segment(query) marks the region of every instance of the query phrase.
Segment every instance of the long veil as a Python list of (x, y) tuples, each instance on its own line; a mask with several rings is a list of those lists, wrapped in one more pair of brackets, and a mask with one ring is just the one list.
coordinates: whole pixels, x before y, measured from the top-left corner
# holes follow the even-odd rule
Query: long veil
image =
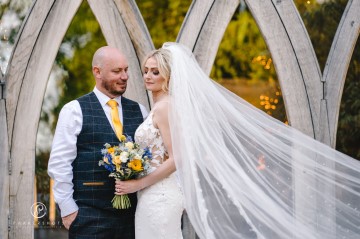
[(163, 48), (171, 52), (170, 106), (169, 115), (174, 157), (178, 174), (185, 198), (185, 206), (190, 220), (200, 238), (318, 238), (360, 238), (360, 162), (337, 151), (272, 118), (211, 80), (201, 69), (191, 51), (184, 46), (176, 43), (164, 43)]

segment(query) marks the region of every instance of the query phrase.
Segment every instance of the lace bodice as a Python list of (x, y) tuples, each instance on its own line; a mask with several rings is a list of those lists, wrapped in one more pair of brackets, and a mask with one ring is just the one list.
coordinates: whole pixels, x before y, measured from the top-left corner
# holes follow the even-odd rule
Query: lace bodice
[(135, 133), (135, 142), (137, 142), (142, 148), (149, 147), (150, 150), (152, 154), (153, 160), (152, 158), (151, 164), (153, 168), (150, 170), (152, 171), (162, 163), (164, 162), (164, 159), (166, 159), (168, 155), (160, 133), (159, 129), (154, 127), (153, 122), (153, 112), (150, 112), (150, 113), (146, 119), (138, 128)]

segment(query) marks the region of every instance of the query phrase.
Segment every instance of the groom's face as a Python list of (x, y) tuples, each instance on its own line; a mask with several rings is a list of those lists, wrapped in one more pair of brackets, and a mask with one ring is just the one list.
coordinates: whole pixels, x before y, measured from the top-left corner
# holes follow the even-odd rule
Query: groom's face
[(121, 54), (112, 54), (105, 59), (101, 67), (99, 67), (100, 82), (100, 86), (110, 98), (113, 98), (122, 95), (126, 90), (128, 77), (128, 63), (125, 57)]

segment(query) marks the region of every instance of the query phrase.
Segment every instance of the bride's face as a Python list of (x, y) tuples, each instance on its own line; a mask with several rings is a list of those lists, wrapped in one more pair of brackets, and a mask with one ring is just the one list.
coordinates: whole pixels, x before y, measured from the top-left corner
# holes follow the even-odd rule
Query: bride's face
[(155, 58), (151, 57), (146, 62), (144, 66), (144, 75), (143, 73), (144, 81), (147, 90), (154, 92), (157, 92), (162, 91), (162, 87), (165, 81), (164, 77), (160, 75), (159, 69), (158, 68), (158, 64)]

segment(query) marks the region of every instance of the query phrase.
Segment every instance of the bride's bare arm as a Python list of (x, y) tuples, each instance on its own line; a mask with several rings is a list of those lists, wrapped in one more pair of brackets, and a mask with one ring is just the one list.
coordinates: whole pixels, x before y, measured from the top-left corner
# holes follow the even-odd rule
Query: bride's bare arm
[(160, 133), (169, 156), (169, 158), (163, 163), (152, 173), (142, 178), (137, 180), (121, 181), (117, 181), (115, 186), (116, 190), (116, 194), (121, 195), (135, 192), (154, 184), (164, 178), (168, 176), (176, 170), (175, 163), (173, 158), (171, 141), (171, 137), (168, 118), (168, 103), (162, 103), (157, 106), (153, 116), (153, 122), (155, 127), (159, 128)]

